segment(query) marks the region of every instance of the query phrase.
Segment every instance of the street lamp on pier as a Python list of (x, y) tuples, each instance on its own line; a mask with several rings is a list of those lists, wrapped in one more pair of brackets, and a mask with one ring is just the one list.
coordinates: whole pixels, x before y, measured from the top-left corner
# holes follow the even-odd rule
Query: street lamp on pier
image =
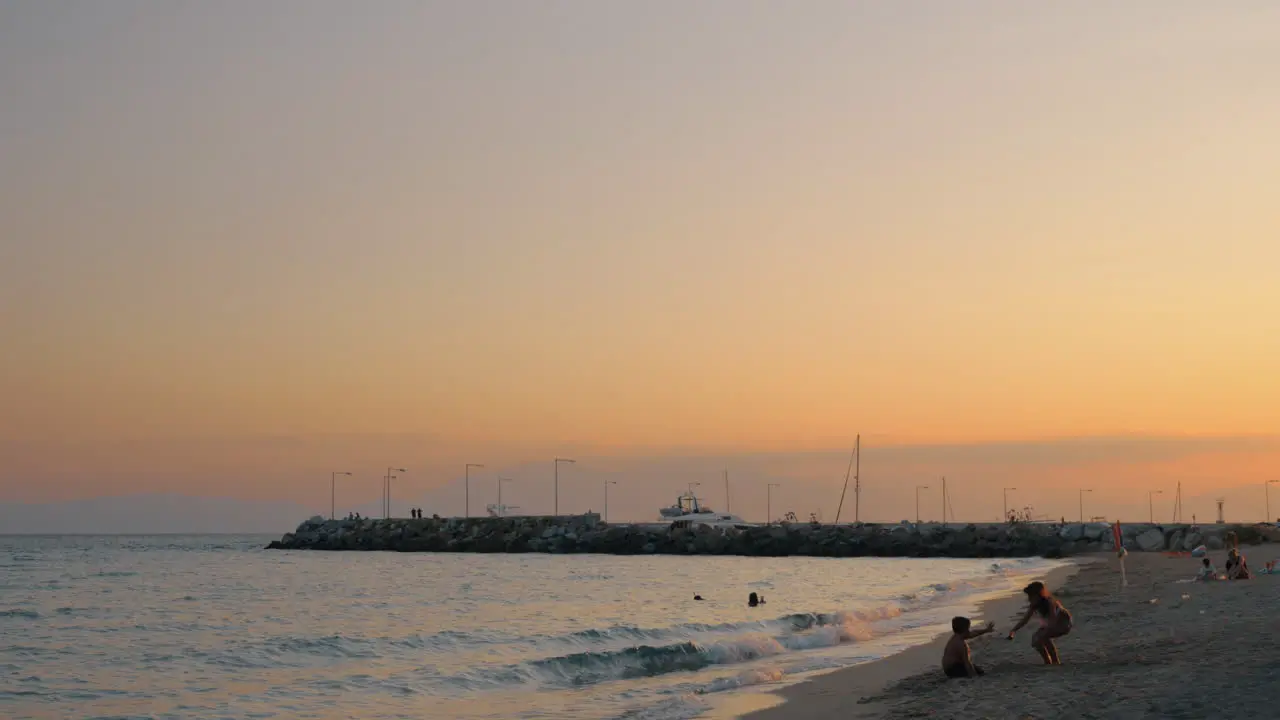
[(780, 487), (781, 483), (769, 483), (767, 486), (767, 497), (766, 524), (772, 524), (771, 509), (771, 492), (774, 487)]
[(408, 470), (404, 468), (395, 468), (389, 466), (384, 477), (383, 500), (384, 517), (389, 519), (391, 514), (391, 480), (398, 476), (391, 474), (394, 472), (404, 473)]
[(340, 471), (331, 472), (331, 520), (336, 518), (336, 476), (339, 475), (351, 476), (353, 473)]
[(1152, 491), (1149, 491), (1149, 522), (1154, 525), (1153, 498), (1155, 494), (1162, 494), (1163, 490), (1156, 490)]
[(555, 468), (554, 485), (554, 499), (553, 514), (558, 517), (558, 470), (561, 463), (566, 463), (573, 464), (577, 462), (573, 459), (563, 458), (555, 458), (554, 463)]
[(512, 479), (499, 477), (497, 480), (497, 489), (498, 493), (497, 498), (497, 510), (501, 517), (506, 517), (506, 509), (502, 502), (502, 489), (503, 483), (507, 483), (512, 482)]
[(1014, 487), (1005, 487), (1003, 490), (1003, 511), (1002, 522), (1007, 522), (1009, 519), (1007, 495), (1009, 491), (1015, 491), (1018, 489)]
[(609, 486), (618, 484), (616, 481), (604, 480), (604, 522), (608, 524), (608, 502)]
[(470, 519), (469, 502), (469, 471), (473, 468), (484, 468), (484, 464), (470, 463), (466, 463), (464, 473), (465, 495), (465, 517)]

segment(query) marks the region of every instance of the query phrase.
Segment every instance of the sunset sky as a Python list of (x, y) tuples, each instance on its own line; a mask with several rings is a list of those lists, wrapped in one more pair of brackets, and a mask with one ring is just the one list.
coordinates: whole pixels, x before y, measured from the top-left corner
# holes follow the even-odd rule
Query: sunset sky
[[(774, 477), (826, 504), (856, 433), (880, 450), (881, 520), (914, 514), (914, 487), (948, 472), (983, 490), (971, 513), (991, 513), (1006, 483), (1041, 495), (1044, 512), (1072, 515), (1080, 487), (1096, 487), (1098, 514), (1146, 511), (1146, 491), (1184, 481), (1205, 504), (1222, 488), (1251, 487), (1233, 511), (1262, 519), (1262, 481), (1280, 476), (1280, 41), (1280, 4), (1270, 0), (1059, 3), (910, 1), (384, 2), (61, 3), (19, 0), (0, 4), (0, 502), (44, 503), (151, 492), (328, 507), (329, 470), (357, 468), (366, 480), (347, 497), (377, 507), (378, 475), (388, 464), (413, 466), (401, 481), (406, 501), (457, 486), (465, 461), (520, 471), (546, 485), (555, 454), (580, 457), (575, 483), (620, 477), (617, 511), (646, 520), (688, 481), (732, 467), (755, 504)], [(529, 510), (550, 510), (542, 492), (521, 500)]]

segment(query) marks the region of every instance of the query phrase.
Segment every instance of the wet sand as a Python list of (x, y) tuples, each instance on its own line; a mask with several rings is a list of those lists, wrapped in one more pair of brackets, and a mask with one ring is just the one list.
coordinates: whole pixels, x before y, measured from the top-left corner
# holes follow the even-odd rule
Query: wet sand
[[(1201, 560), (1135, 552), (1125, 559), (1130, 587), (1122, 589), (1115, 555), (1100, 555), (1072, 568), (1056, 571), (1044, 579), (1074, 616), (1075, 630), (1057, 644), (1064, 665), (1046, 668), (1030, 645), (1035, 620), (1010, 641), (1004, 638), (1027, 605), (1023, 595), (990, 601), (982, 607), (981, 620), (996, 622), (996, 633), (971, 641), (975, 661), (988, 675), (974, 680), (945, 680), (939, 662), (946, 637), (888, 658), (824, 675), (777, 691), (786, 702), (741, 716), (749, 720), (831, 720), (837, 718), (925, 718), (1045, 720), (1075, 718), (1104, 720), (1234, 718), (1273, 718), (1280, 712), (1280, 576), (1263, 575), (1241, 582), (1179, 583), (1194, 577)], [(1280, 557), (1280, 544), (1241, 548), (1255, 573), (1267, 561)], [(1226, 553), (1211, 553), (1215, 565), (1221, 570)]]

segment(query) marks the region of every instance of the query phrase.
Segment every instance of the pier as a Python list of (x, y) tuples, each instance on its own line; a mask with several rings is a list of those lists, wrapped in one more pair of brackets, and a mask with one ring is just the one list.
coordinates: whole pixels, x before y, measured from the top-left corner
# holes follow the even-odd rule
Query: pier
[[(328, 520), (318, 516), (301, 523), (295, 531), (270, 544), (267, 549), (350, 551), (597, 554), (638, 555), (645, 554), (844, 557), (1062, 557), (1114, 550), (1112, 527), (1105, 523), (1035, 523), (975, 524), (951, 523), (850, 524), (784, 523), (737, 528), (675, 527), (669, 524), (605, 524), (597, 513), (583, 515), (457, 518)], [(1188, 551), (1203, 544), (1210, 550), (1222, 550), (1229, 541), (1226, 533), (1233, 531), (1241, 545), (1280, 541), (1280, 531), (1268, 526), (1128, 523), (1121, 525), (1125, 548), (1131, 552)]]

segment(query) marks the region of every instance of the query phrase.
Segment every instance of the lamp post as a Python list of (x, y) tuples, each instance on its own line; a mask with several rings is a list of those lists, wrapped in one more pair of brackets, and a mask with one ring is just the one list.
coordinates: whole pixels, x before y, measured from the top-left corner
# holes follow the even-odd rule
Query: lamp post
[(1009, 519), (1007, 497), (1007, 493), (1010, 491), (1015, 491), (1018, 489), (1014, 487), (1005, 487), (1003, 490), (1003, 511), (1002, 522), (1007, 522)]
[(1085, 523), (1084, 522), (1083, 505), (1083, 494), (1087, 492), (1092, 492), (1092, 489), (1079, 489), (1079, 497), (1080, 519), (1081, 524)]
[(1271, 516), (1269, 506), (1269, 485), (1271, 484), (1280, 483), (1280, 480), (1273, 479), (1271, 480), (1267, 480), (1264, 484), (1264, 491), (1266, 498), (1266, 516), (1263, 520), (1267, 523), (1271, 523)]
[(1154, 494), (1162, 494), (1163, 490), (1155, 490), (1153, 491), (1149, 491), (1149, 523), (1154, 525), (1153, 499)]
[(610, 485), (617, 485), (616, 481), (605, 480), (604, 483), (604, 522), (608, 524), (608, 491)]
[(555, 458), (554, 463), (555, 468), (554, 489), (554, 515), (558, 516), (558, 468), (561, 463), (568, 463), (572, 464), (576, 462), (575, 460), (566, 458)]
[(384, 492), (383, 496), (384, 512), (384, 517), (389, 519), (391, 512), (391, 480), (396, 477), (391, 473), (396, 472), (404, 473), (408, 470), (404, 468), (395, 468), (388, 466), (387, 473), (384, 479)]
[(929, 486), (925, 485), (916, 485), (916, 514), (917, 518), (916, 521), (918, 525), (921, 521), (919, 506), (919, 496), (920, 490), (925, 489), (929, 489)]
[(503, 483), (511, 482), (513, 479), (499, 477), (497, 480), (497, 489), (498, 493), (497, 500), (497, 510), (501, 515), (499, 516), (505, 517), (506, 513), (506, 509), (502, 502), (502, 487)]
[(772, 488), (781, 486), (781, 483), (767, 483), (767, 495), (766, 524), (772, 524), (771, 511), (771, 494)]
[(340, 471), (331, 472), (331, 520), (336, 518), (336, 476), (340, 474), (347, 476), (351, 476), (353, 473)]
[(464, 474), (465, 494), (465, 517), (470, 518), (469, 505), (469, 470), (473, 468), (484, 468), (484, 464), (468, 463), (465, 466)]

